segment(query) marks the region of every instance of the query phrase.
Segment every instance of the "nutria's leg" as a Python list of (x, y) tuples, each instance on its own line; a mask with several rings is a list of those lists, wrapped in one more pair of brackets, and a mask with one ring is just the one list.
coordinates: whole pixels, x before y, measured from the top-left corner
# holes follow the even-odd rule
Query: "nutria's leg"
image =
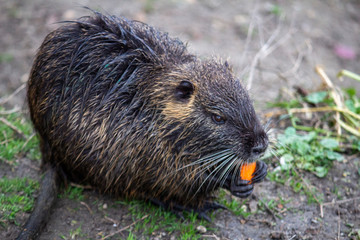
[(178, 217), (184, 220), (183, 211), (189, 212), (193, 212), (199, 214), (196, 216), (200, 219), (203, 219), (209, 222), (211, 222), (211, 221), (210, 217), (206, 214), (210, 211), (216, 210), (219, 209), (225, 209), (227, 208), (218, 203), (210, 201), (206, 201), (201, 207), (194, 207), (194, 208), (174, 203), (165, 203), (156, 199), (151, 198), (150, 201), (154, 204), (159, 206), (173, 213)]
[(256, 163), (256, 168), (251, 181), (243, 180), (238, 177), (238, 174), (234, 179), (233, 175), (230, 174), (226, 180), (223, 186), (226, 190), (227, 189), (234, 195), (241, 198), (245, 198), (249, 196), (252, 192), (254, 187), (253, 184), (259, 182), (263, 180), (267, 174), (267, 166), (264, 162), (260, 161), (259, 161), (257, 162)]
[(22, 231), (17, 238), (17, 240), (25, 240), (36, 239), (40, 231), (45, 225), (47, 221), (50, 214), (50, 210), (56, 200), (59, 186), (59, 175), (56, 169), (49, 163), (48, 159), (51, 155), (49, 148), (46, 143), (44, 145), (44, 141), (41, 141), (41, 148), (43, 161), (42, 162), (42, 169), (44, 170), (44, 174), (40, 184), (40, 189), (38, 197), (36, 201), (34, 209), (30, 217), (24, 227)]

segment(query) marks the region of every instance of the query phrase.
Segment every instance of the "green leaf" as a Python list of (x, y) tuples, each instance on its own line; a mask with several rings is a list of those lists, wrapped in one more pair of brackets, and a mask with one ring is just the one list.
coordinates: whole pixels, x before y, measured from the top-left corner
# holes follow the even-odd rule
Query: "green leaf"
[(289, 127), (287, 128), (286, 128), (285, 132), (284, 132), (286, 136), (292, 136), (296, 135), (296, 129), (293, 127)]
[(348, 109), (353, 112), (356, 112), (356, 108), (354, 102), (351, 100), (349, 99), (345, 101), (345, 104)]
[(355, 88), (349, 88), (345, 89), (345, 91), (348, 95), (350, 97), (356, 96), (356, 92)]
[(307, 141), (305, 142), (309, 142), (315, 139), (316, 139), (317, 135), (317, 133), (313, 131), (312, 131), (307, 134), (303, 136), (302, 135), (302, 140)]
[(328, 159), (332, 160), (336, 160), (340, 162), (344, 160), (344, 157), (340, 154), (336, 152), (330, 151), (326, 151), (326, 155)]
[(303, 155), (307, 154), (310, 148), (309, 144), (308, 144), (305, 142), (299, 141), (295, 143), (296, 148), (295, 146), (297, 152), (301, 155)]
[(328, 94), (328, 92), (324, 91), (319, 91), (321, 92), (316, 92), (312, 93), (305, 97), (305, 100), (310, 103), (316, 104), (324, 101), (326, 97)]
[(321, 177), (325, 177), (328, 172), (328, 169), (324, 167), (320, 166), (319, 166), (315, 168), (315, 173), (318, 177), (323, 178)]
[(281, 156), (280, 161), (281, 168), (282, 170), (286, 170), (290, 169), (291, 165), (292, 166), (291, 162), (295, 159), (294, 158), (291, 154), (283, 154), (285, 155)]
[(337, 140), (330, 138), (324, 138), (326, 139), (322, 139), (320, 142), (320, 143), (324, 148), (331, 149), (337, 148), (339, 144)]

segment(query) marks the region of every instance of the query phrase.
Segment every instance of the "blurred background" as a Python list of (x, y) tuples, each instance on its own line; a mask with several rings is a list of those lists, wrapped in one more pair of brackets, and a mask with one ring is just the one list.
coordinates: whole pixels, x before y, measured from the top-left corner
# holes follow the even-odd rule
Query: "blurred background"
[[(76, 0), (49, 1), (45, 0), (0, 0), (0, 97), (13, 92), (26, 82), (36, 52), (44, 38), (50, 31), (60, 26), (59, 21), (75, 19), (92, 13), (82, 7), (84, 6), (103, 12), (145, 22), (187, 42), (190, 50), (203, 57), (219, 56), (230, 61), (239, 77), (250, 88), (250, 92), (258, 107), (262, 107), (264, 103), (275, 98), (280, 88), (296, 85), (306, 88), (316, 88), (321, 82), (314, 70), (316, 65), (320, 64), (331, 78), (335, 78), (336, 73), (344, 68), (354, 72), (360, 73), (359, 55), (360, 51), (360, 2), (339, 0), (317, 1), (308, 0), (298, 1), (273, 0), (268, 1), (229, 0), (225, 1), (217, 0), (109, 0), (104, 1)], [(9, 104), (24, 105), (24, 91), (19, 89), (19, 93)], [(346, 81), (341, 84), (345, 86), (356, 85), (356, 81)]]

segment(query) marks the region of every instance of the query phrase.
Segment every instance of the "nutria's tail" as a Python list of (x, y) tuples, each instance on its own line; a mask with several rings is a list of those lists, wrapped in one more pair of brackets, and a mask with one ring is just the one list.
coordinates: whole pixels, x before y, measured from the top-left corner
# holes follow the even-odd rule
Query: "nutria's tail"
[(50, 214), (50, 210), (54, 203), (56, 199), (59, 186), (59, 177), (57, 172), (55, 168), (51, 166), (46, 166), (43, 178), (41, 182), (40, 192), (38, 197), (36, 201), (35, 207), (30, 217), (27, 222), (22, 231), (17, 238), (17, 240), (25, 240), (36, 239), (40, 231), (45, 225), (47, 221)]

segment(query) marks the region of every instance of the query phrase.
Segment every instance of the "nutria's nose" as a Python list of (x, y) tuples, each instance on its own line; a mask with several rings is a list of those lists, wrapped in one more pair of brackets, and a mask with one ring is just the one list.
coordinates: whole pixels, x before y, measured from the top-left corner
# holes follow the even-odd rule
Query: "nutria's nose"
[(265, 152), (268, 146), (268, 140), (263, 140), (265, 141), (262, 141), (253, 147), (252, 146), (251, 152), (251, 156), (254, 158), (258, 157)]

